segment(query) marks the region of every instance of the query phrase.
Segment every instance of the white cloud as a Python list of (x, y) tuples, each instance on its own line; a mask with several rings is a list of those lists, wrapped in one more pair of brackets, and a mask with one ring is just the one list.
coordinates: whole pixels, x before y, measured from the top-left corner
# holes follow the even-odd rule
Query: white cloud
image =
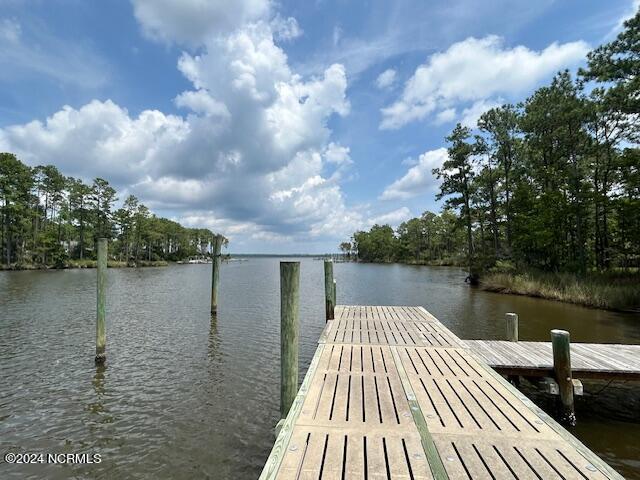
[(379, 225), (383, 225), (387, 224), (395, 228), (401, 223), (409, 219), (413, 216), (410, 210), (406, 207), (401, 207), (399, 209), (376, 216), (367, 220), (367, 225), (369, 228), (375, 224)]
[(438, 186), (438, 181), (432, 173), (432, 169), (441, 167), (443, 163), (448, 157), (447, 151), (444, 147), (439, 149), (428, 151), (420, 155), (417, 164), (408, 169), (407, 173), (402, 177), (387, 186), (380, 197), (383, 200), (402, 200), (431, 192)]
[(456, 108), (448, 108), (441, 111), (436, 114), (435, 118), (433, 123), (437, 125), (448, 123), (452, 121), (456, 118)]
[(585, 42), (579, 41), (562, 44), (553, 43), (541, 51), (535, 51), (523, 46), (508, 48), (500, 37), (488, 36), (481, 39), (471, 37), (450, 46), (446, 51), (432, 55), (426, 63), (418, 67), (412, 77), (408, 80), (402, 93), (396, 102), (382, 109), (383, 118), (380, 127), (384, 129), (397, 129), (410, 122), (423, 119), (436, 111), (449, 109), (461, 103), (477, 102), (500, 94), (510, 97), (525, 94), (560, 69), (572, 66), (584, 59), (589, 47)]
[(396, 81), (397, 73), (394, 69), (387, 69), (378, 76), (376, 80), (376, 86), (380, 89), (385, 89), (389, 88), (394, 85)]
[[(184, 116), (168, 115), (156, 110), (145, 110), (135, 117), (112, 101), (93, 101), (79, 108), (66, 106), (45, 120), (0, 129), (0, 150), (14, 152), (30, 164), (55, 164), (66, 174), (89, 180), (97, 175), (107, 178), (120, 190), (137, 195), (156, 212), (182, 221), (183, 216), (193, 225), (217, 225), (232, 232), (247, 232), (250, 238), (294, 240), (298, 242), (331, 241), (350, 235), (363, 221), (362, 214), (348, 209), (340, 185), (342, 174), (351, 164), (349, 148), (332, 141), (328, 121), (332, 115), (348, 115), (350, 106), (346, 96), (347, 83), (344, 67), (338, 64), (328, 66), (321, 75), (305, 78), (293, 72), (282, 49), (276, 45), (273, 22), (260, 20), (242, 26), (225, 35), (201, 34), (205, 48), (200, 54), (182, 53), (177, 66), (194, 87), (177, 95), (174, 103), (187, 112)], [(169, 26), (158, 23), (158, 37), (183, 40), (176, 24)], [(152, 5), (143, 2), (145, 15), (170, 21), (165, 11), (151, 15)]]
[(473, 103), (470, 107), (466, 108), (462, 111), (462, 117), (460, 120), (461, 124), (472, 129), (476, 128), (478, 120), (482, 114), (491, 109), (498, 107), (505, 103), (501, 99), (493, 100), (479, 100)]
[(292, 17), (284, 18), (277, 14), (271, 21), (271, 27), (274, 32), (274, 36), (277, 40), (288, 41), (292, 40), (301, 36), (303, 32), (296, 19)]
[(268, 0), (235, 0), (231, 1), (221, 0), (132, 0), (135, 15), (147, 36), (167, 42), (174, 42), (195, 45), (203, 44), (208, 37), (227, 34), (248, 23), (266, 18), (269, 14), (272, 3)]

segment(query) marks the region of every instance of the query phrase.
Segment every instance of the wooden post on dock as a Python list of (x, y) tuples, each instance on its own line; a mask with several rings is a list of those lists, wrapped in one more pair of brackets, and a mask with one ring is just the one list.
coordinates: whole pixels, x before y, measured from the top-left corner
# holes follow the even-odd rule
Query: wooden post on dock
[(298, 386), (298, 361), (299, 339), (299, 282), (300, 262), (280, 262), (281, 311), (281, 418), (285, 418), (297, 394)]
[(518, 340), (518, 315), (515, 313), (506, 313), (505, 317), (506, 323), (506, 338), (508, 341), (517, 342)]
[(337, 304), (337, 284), (335, 278), (333, 281), (333, 288), (332, 293), (334, 310), (335, 312), (335, 307)]
[(99, 238), (97, 242), (97, 304), (96, 327), (96, 348), (95, 363), (103, 363), (106, 359), (106, 292), (107, 270), (107, 251), (108, 247), (106, 238)]
[(324, 260), (325, 293), (326, 319), (326, 321), (334, 319), (334, 309), (335, 305), (334, 300), (333, 275), (333, 262), (330, 260)]
[(551, 335), (555, 378), (558, 384), (562, 409), (561, 420), (571, 425), (575, 425), (576, 420), (575, 417), (574, 398), (570, 354), (570, 337), (569, 332), (563, 330), (553, 329)]
[(219, 273), (220, 269), (220, 263), (221, 249), (223, 241), (223, 235), (214, 235), (212, 243), (212, 273), (211, 296), (211, 314), (217, 314), (218, 296)]

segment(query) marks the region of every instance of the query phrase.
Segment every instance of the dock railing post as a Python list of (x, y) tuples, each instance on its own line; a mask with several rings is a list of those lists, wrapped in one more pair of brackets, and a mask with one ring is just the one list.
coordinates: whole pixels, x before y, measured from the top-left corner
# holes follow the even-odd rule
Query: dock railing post
[(106, 292), (107, 270), (107, 259), (108, 247), (106, 238), (99, 238), (97, 241), (97, 298), (96, 331), (96, 348), (95, 363), (103, 363), (106, 359)]
[(223, 242), (223, 235), (214, 235), (212, 243), (212, 273), (211, 296), (211, 314), (217, 314), (218, 298), (218, 291), (220, 264), (221, 249)]
[(563, 330), (553, 329), (551, 333), (553, 356), (553, 365), (556, 381), (559, 387), (560, 399), (562, 408), (561, 417), (562, 421), (574, 426), (576, 421), (575, 416), (574, 398), (570, 354), (570, 337), (569, 332)]
[(298, 386), (298, 361), (299, 339), (299, 286), (300, 262), (280, 262), (281, 311), (281, 418), (285, 418), (297, 394)]
[(506, 323), (506, 338), (508, 341), (517, 342), (518, 340), (518, 315), (515, 313), (506, 313), (505, 317)]
[(334, 313), (335, 301), (334, 296), (333, 273), (333, 262), (330, 260), (324, 260), (325, 293), (326, 321), (334, 319)]

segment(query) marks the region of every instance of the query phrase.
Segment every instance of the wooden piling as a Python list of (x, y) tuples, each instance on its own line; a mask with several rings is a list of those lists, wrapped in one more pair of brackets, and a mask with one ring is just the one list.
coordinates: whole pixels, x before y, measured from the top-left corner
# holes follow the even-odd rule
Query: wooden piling
[(324, 263), (325, 291), (325, 300), (326, 320), (334, 320), (334, 309), (335, 305), (334, 300), (333, 275), (333, 262), (330, 260), (325, 260)]
[(218, 298), (218, 291), (219, 277), (220, 265), (221, 249), (223, 242), (223, 235), (217, 235), (213, 237), (212, 246), (212, 273), (211, 296), (211, 314), (217, 314)]
[(562, 412), (561, 410), (561, 421), (574, 426), (576, 421), (575, 417), (574, 398), (570, 354), (570, 337), (569, 332), (563, 330), (553, 329), (551, 333), (555, 379), (558, 382)]
[(106, 292), (107, 270), (107, 257), (108, 247), (106, 238), (99, 238), (97, 242), (97, 304), (96, 327), (96, 348), (95, 363), (103, 363), (106, 359)]
[(334, 309), (335, 311), (335, 307), (337, 304), (337, 286), (336, 281), (334, 278), (333, 283), (332, 296)]
[(299, 282), (300, 262), (280, 262), (281, 311), (281, 417), (285, 419), (296, 396), (298, 388), (298, 361), (299, 339)]
[(518, 315), (515, 313), (506, 313), (505, 317), (506, 323), (506, 340), (516, 342), (518, 341)]

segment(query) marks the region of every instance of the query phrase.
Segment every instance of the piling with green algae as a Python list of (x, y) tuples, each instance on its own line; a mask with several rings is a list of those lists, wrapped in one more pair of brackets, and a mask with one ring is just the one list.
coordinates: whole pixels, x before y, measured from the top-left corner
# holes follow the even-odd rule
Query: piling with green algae
[(103, 363), (106, 359), (106, 292), (107, 270), (107, 257), (108, 247), (106, 238), (100, 238), (97, 242), (97, 305), (96, 328), (96, 348), (95, 363)]
[(281, 313), (281, 419), (286, 417), (296, 397), (298, 388), (298, 362), (299, 340), (299, 284), (300, 262), (280, 262)]
[(224, 238), (222, 235), (217, 235), (213, 237), (212, 246), (212, 273), (211, 296), (211, 314), (217, 314), (218, 298), (218, 291), (220, 264), (221, 250)]
[(334, 314), (335, 300), (334, 295), (333, 264), (332, 260), (324, 260), (325, 298), (326, 321), (334, 319)]
[(575, 425), (576, 421), (575, 414), (573, 385), (570, 355), (570, 337), (569, 332), (563, 330), (553, 329), (551, 334), (553, 357), (553, 364), (555, 379), (559, 387), (561, 411), (561, 421), (570, 425)]

